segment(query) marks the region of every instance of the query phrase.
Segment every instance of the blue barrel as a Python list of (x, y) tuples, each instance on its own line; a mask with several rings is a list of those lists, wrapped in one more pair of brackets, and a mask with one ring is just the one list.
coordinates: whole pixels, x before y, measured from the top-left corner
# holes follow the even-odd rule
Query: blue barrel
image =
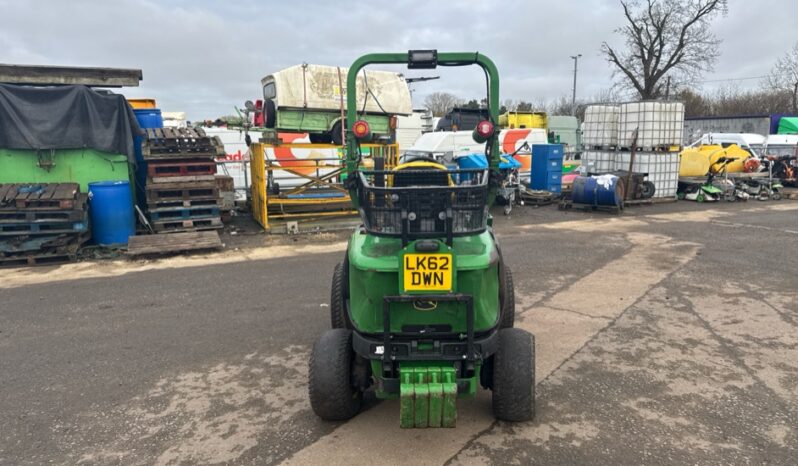
[(135, 115), (140, 127), (143, 129), (159, 128), (163, 128), (163, 119), (160, 109), (146, 108), (144, 109), (133, 109)]
[(133, 202), (129, 181), (102, 181), (89, 183), (90, 214), (93, 239), (99, 245), (127, 245), (129, 236), (135, 235), (135, 222)]
[(584, 177), (579, 176), (574, 179), (572, 191), (572, 201), (576, 203), (600, 206), (618, 207), (622, 205), (623, 199), (623, 188), (617, 176), (611, 175), (602, 175), (598, 176)]

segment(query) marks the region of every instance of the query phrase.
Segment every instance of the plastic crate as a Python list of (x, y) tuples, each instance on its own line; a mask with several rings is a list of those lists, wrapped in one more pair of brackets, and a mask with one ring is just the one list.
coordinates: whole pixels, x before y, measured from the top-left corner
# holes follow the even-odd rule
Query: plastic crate
[(379, 236), (401, 237), (406, 239), (433, 238), (468, 235), (481, 233), (487, 228), (488, 210), (487, 204), (488, 186), (488, 170), (481, 169), (437, 170), (365, 170), (357, 172), (360, 185), (360, 209), (365, 228), (369, 233)]

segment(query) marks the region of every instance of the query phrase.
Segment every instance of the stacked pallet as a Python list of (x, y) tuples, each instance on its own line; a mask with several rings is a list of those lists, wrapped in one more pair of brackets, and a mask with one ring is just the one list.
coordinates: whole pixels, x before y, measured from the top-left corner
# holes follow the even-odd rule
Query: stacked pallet
[(147, 130), (147, 138), (142, 147), (142, 155), (147, 167), (147, 177), (145, 185), (146, 209), (150, 223), (156, 233), (166, 233), (217, 229), (222, 227), (220, 212), (220, 197), (215, 178), (216, 170), (215, 157), (224, 156), (224, 149), (218, 138), (207, 137), (201, 129), (185, 128), (159, 128)]
[(0, 266), (38, 265), (75, 260), (80, 246), (90, 237), (86, 194), (80, 192), (79, 184), (73, 183), (51, 183), (49, 184), (0, 184)]

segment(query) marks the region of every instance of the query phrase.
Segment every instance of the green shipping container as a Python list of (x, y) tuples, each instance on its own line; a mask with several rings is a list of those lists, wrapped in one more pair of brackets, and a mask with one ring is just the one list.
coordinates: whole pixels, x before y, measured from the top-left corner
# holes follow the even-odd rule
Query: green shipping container
[[(37, 156), (37, 151), (31, 150), (0, 149), (0, 183), (59, 183), (74, 182), (79, 183), (82, 192), (88, 192), (88, 183), (96, 181), (119, 180), (131, 180), (127, 156), (118, 154), (112, 154), (91, 149), (61, 149), (53, 151), (46, 150), (40, 152), (41, 156)], [(52, 161), (52, 166), (48, 169), (39, 166), (41, 161), (46, 164)]]

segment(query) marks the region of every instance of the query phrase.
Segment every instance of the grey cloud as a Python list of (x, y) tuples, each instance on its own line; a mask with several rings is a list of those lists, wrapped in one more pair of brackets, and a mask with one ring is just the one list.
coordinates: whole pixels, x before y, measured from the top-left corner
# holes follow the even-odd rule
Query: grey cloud
[[(618, 42), (611, 32), (623, 22), (619, 6), (615, 0), (505, 1), (376, 1), (358, 2), (241, 0), (232, 2), (211, 1), (83, 0), (62, 1), (28, 0), (0, 0), (0, 62), (143, 68), (145, 78), (140, 88), (123, 90), (128, 96), (155, 97), (163, 109), (187, 111), (191, 119), (206, 118), (231, 113), (234, 106), (259, 95), (261, 76), (302, 61), (346, 66), (362, 53), (417, 48), (485, 52), (497, 62), (502, 76), (502, 99), (550, 100), (571, 93), (571, 54), (581, 53), (578, 95), (590, 97), (611, 85), (611, 70), (598, 53), (601, 41)], [(798, 12), (797, 2), (730, 0), (730, 14), (716, 23), (716, 33), (724, 39), (723, 54), (713, 78), (763, 75), (792, 40), (793, 20)], [(467, 99), (484, 95), (484, 81), (479, 69), (404, 71), (408, 75), (442, 75), (441, 80), (418, 84), (414, 91), (418, 103), (430, 92), (445, 90)]]

